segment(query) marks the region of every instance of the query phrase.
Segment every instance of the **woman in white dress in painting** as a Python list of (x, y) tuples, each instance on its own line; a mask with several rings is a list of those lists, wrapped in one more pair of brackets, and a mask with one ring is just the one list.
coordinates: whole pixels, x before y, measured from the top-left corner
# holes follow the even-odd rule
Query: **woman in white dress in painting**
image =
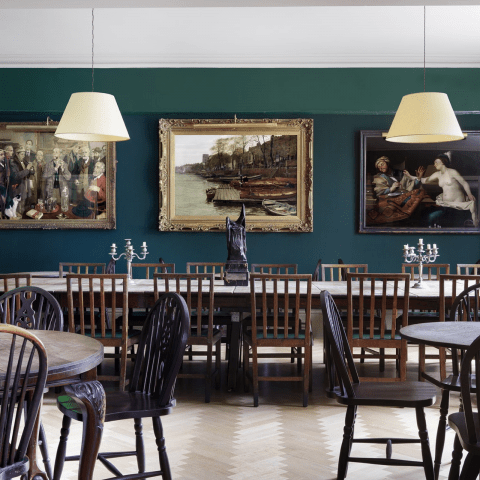
[[(472, 225), (478, 228), (478, 220), (476, 200), (472, 193), (468, 184), (457, 170), (448, 167), (450, 160), (448, 156), (444, 154), (436, 155), (434, 165), (437, 171), (428, 177), (422, 177), (426, 168), (422, 166), (418, 168), (419, 180), (424, 184), (437, 184), (442, 188), (443, 192), (436, 197), (436, 205), (440, 207), (446, 207), (450, 209), (463, 210), (470, 210), (472, 218)], [(405, 169), (404, 175), (411, 179), (418, 178), (411, 175)], [(437, 218), (439, 216), (437, 211)]]

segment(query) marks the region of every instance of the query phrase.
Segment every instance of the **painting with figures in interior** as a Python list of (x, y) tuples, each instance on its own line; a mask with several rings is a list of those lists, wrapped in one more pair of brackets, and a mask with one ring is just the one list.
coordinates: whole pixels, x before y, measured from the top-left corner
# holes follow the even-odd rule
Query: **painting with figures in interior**
[(110, 142), (93, 142), (64, 140), (54, 136), (56, 124), (50, 121), (48, 125), (39, 123), (0, 123), (0, 229), (28, 228), (115, 228), (115, 167), (113, 159), (115, 154), (115, 144)]
[(449, 142), (422, 144), (395, 143), (386, 141), (382, 131), (361, 131), (360, 212), (360, 233), (414, 233), (418, 232), (435, 233), (480, 233), (479, 222), (480, 166), (480, 131), (466, 131), (464, 140)]
[(266, 231), (312, 231), (312, 158), (313, 123), (311, 119), (293, 119), (289, 120), (267, 119), (192, 120), (160, 119), (160, 230), (194, 231), (198, 230), (225, 231), (225, 217), (238, 217), (239, 209), (244, 205), (247, 218), (247, 229)]

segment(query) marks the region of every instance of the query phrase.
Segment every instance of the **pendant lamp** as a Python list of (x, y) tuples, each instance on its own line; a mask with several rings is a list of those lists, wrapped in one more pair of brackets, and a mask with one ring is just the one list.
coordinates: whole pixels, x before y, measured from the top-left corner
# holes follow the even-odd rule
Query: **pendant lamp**
[(64, 139), (80, 141), (96, 141), (105, 142), (112, 141), (116, 142), (130, 139), (122, 117), (114, 96), (110, 94), (94, 92), (94, 9), (92, 9), (92, 92), (81, 92), (72, 94), (57, 128), (54, 136)]
[(425, 26), (426, 10), (424, 6), (424, 92), (407, 95), (403, 97), (385, 140), (392, 142), (405, 143), (435, 143), (462, 140), (466, 137), (462, 132), (449, 100), (447, 94), (435, 92), (425, 92)]

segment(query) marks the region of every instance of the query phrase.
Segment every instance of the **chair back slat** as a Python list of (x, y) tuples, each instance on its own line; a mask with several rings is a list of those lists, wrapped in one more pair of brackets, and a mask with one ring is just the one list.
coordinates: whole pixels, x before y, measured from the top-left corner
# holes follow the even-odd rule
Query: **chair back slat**
[(368, 273), (368, 264), (345, 264), (340, 262), (336, 264), (321, 264), (321, 272), (320, 281), (346, 281), (346, 273)]
[(62, 278), (67, 274), (75, 273), (78, 274), (106, 274), (106, 263), (88, 263), (66, 262), (59, 262), (59, 277)]
[[(141, 269), (145, 269), (145, 276), (144, 278), (148, 279), (153, 278), (150, 274), (161, 273), (175, 273), (175, 263), (133, 263), (131, 264), (132, 270), (132, 274), (137, 271), (141, 271)], [(136, 276), (133, 277), (136, 278)]]
[(172, 402), (176, 377), (180, 368), (188, 337), (189, 325), (189, 312), (185, 301), (181, 295), (169, 292), (161, 296), (150, 310), (143, 328), (137, 352), (134, 370), (129, 388), (130, 392), (140, 392), (151, 395), (158, 399), (161, 406), (165, 406)]
[[(311, 304), (311, 275), (287, 274), (254, 273), (250, 274), (252, 332), (261, 332), (263, 338), (278, 339), (279, 342), (286, 339), (297, 339), (304, 338), (307, 345), (310, 340)], [(301, 308), (305, 310), (305, 318), (302, 324), (299, 312)], [(252, 333), (252, 342), (257, 343), (257, 335)], [(307, 291), (302, 293), (302, 285), (306, 284)]]
[[(187, 307), (190, 315), (189, 336), (193, 334), (200, 335), (201, 330), (207, 326), (208, 334), (211, 339), (213, 331), (214, 291), (214, 273), (155, 273), (153, 277), (154, 281), (154, 293), (156, 301), (161, 293), (171, 291), (172, 283), (175, 287), (175, 293), (182, 295), (186, 300)], [(196, 328), (196, 333), (192, 331), (192, 327)], [(203, 324), (208, 317), (207, 325)], [(192, 326), (193, 319), (196, 320)]]
[(0, 297), (0, 323), (7, 323), (27, 329), (46, 330), (63, 330), (63, 315), (62, 310), (58, 302), (54, 296), (48, 292), (38, 287), (25, 286), (11, 290)]
[[(17, 326), (6, 324), (0, 324), (0, 338), (4, 355), (9, 355), (7, 368), (2, 377), (0, 399), (1, 404), (0, 413), (0, 469), (18, 463), (20, 474), (26, 473), (20, 469), (29, 467), (25, 455), (33, 430), (46, 382), (48, 367), (46, 351), (43, 345), (33, 333)], [(27, 390), (34, 390), (29, 398), (28, 407), (24, 408)]]

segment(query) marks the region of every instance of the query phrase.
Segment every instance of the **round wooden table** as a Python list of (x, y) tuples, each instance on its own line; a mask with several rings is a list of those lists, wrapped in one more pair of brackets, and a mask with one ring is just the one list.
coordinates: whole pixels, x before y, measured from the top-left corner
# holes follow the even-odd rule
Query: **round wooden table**
[(440, 322), (422, 323), (401, 328), (399, 334), (403, 338), (417, 344), (424, 344), (430, 346), (463, 349), (467, 349), (471, 344), (480, 334), (480, 322), (456, 321), (458, 322), (445, 321), (447, 322)]
[[(44, 345), (47, 353), (48, 365), (48, 372), (46, 386), (50, 387), (75, 384), (75, 388), (82, 388), (86, 393), (83, 400), (93, 406), (93, 410), (100, 410), (104, 402), (102, 395), (103, 390), (95, 388), (96, 372), (96, 368), (104, 358), (103, 345), (96, 340), (89, 337), (73, 333), (43, 330), (37, 330), (32, 332), (39, 338)], [(93, 468), (86, 452), (98, 451), (100, 439), (87, 436), (82, 442), (82, 455), (80, 460), (79, 475), (82, 471), (82, 480), (93, 475)], [(47, 478), (46, 474), (38, 467), (36, 455), (38, 438), (39, 419), (38, 417), (27, 454), (30, 460), (30, 466), (29, 479), (36, 478)], [(0, 383), (3, 383), (9, 355), (0, 355)], [(87, 420), (90, 429), (96, 430), (100, 421), (104, 422), (100, 415), (88, 415)], [(10, 347), (11, 338), (10, 334), (0, 334), (0, 351)], [(85, 469), (91, 469), (90, 475), (85, 475)], [(32, 374), (35, 370), (35, 365), (32, 365)]]

